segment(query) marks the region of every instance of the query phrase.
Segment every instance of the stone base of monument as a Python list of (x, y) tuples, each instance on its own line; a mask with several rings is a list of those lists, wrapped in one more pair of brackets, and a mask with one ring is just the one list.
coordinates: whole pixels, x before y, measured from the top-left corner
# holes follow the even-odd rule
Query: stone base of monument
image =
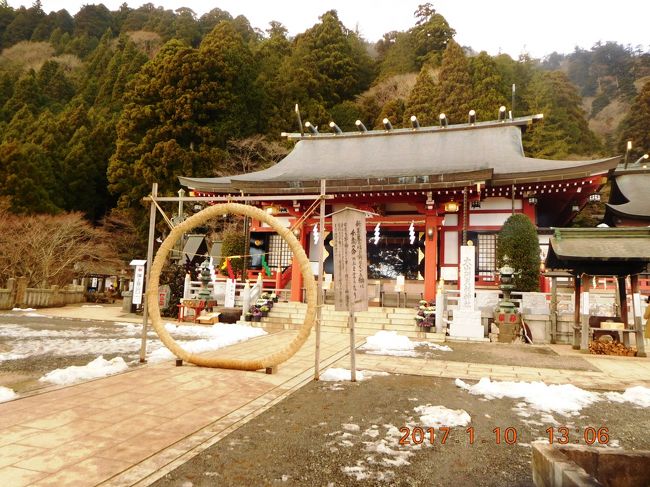
[(499, 343), (511, 343), (518, 337), (520, 333), (519, 324), (515, 323), (499, 323), (498, 326), (499, 331), (498, 338)]
[(453, 319), (449, 327), (449, 334), (452, 339), (458, 338), (463, 339), (474, 339), (482, 341), (485, 340), (484, 333), (484, 328), (481, 322), (481, 311), (454, 310)]

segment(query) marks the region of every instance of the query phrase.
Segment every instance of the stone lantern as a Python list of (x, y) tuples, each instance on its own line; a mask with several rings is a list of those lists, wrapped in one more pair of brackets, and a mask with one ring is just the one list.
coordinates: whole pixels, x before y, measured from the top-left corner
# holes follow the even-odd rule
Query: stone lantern
[(201, 300), (210, 300), (212, 296), (209, 287), (208, 289), (208, 284), (211, 280), (211, 273), (209, 267), (209, 260), (207, 256), (200, 266), (199, 279), (201, 283), (201, 288), (198, 294), (198, 298)]
[(499, 342), (511, 343), (520, 334), (521, 322), (521, 318), (515, 304), (511, 300), (510, 295), (515, 286), (514, 283), (515, 277), (521, 273), (521, 271), (517, 271), (510, 265), (508, 257), (504, 255), (504, 264), (498, 271), (500, 282), (499, 286), (503, 293), (503, 300), (500, 301), (496, 310), (494, 320), (499, 329)]

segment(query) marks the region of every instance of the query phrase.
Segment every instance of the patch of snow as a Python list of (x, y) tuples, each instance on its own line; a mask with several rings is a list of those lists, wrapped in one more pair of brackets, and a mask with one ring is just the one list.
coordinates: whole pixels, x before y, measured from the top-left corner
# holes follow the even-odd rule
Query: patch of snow
[[(340, 368), (330, 368), (320, 375), (320, 381), (332, 381), (336, 382), (345, 381), (351, 381), (351, 370)], [(361, 381), (374, 376), (386, 376), (390, 374), (383, 372), (371, 371), (365, 370), (367, 371), (356, 370), (356, 380)]]
[(0, 386), (0, 402), (3, 402), (11, 400), (17, 397), (17, 395), (14, 390), (6, 387)]
[(342, 428), (347, 431), (355, 432), (359, 432), (360, 430), (360, 426), (356, 424), (347, 423), (343, 423), (345, 424), (342, 424)]
[(37, 311), (33, 308), (13, 308), (12, 311), (25, 312), (30, 312)]
[(427, 405), (425, 406), (419, 406), (414, 409), (416, 413), (420, 414), (420, 423), (428, 428), (432, 427), (436, 428), (442, 426), (448, 427), (461, 426), (465, 426), (471, 422), (471, 417), (466, 411), (461, 409), (457, 410), (450, 409), (443, 406), (435, 406)]
[(102, 305), (96, 304), (94, 305), (83, 305), (80, 307), (87, 308), (101, 308), (105, 307)]
[(650, 388), (639, 386), (628, 388), (622, 393), (612, 392), (605, 393), (605, 397), (609, 400), (618, 403), (629, 402), (635, 405), (646, 408), (650, 406)]
[[(208, 338), (199, 339), (192, 341), (177, 341), (178, 345), (190, 353), (198, 353), (216, 350), (255, 337), (268, 334), (263, 329), (239, 324), (216, 324), (211, 327), (204, 327), (206, 330), (186, 330), (194, 327), (180, 326), (173, 331), (179, 334), (188, 333), (192, 333), (196, 336), (204, 336)], [(175, 357), (165, 346), (151, 352), (147, 359), (151, 362), (158, 362), (171, 359)]]
[(110, 360), (105, 360), (102, 355), (95, 359), (84, 366), (71, 366), (60, 369), (56, 369), (48, 373), (39, 379), (40, 382), (48, 382), (60, 385), (66, 385), (81, 381), (99, 378), (118, 373), (128, 369), (128, 366), (121, 357), (116, 357)]
[(356, 466), (350, 467), (345, 466), (341, 468), (342, 472), (350, 476), (354, 476), (357, 481), (364, 480), (368, 478), (368, 474), (366, 472), (364, 467), (360, 466)]
[(568, 384), (558, 385), (554, 384), (548, 385), (541, 381), (533, 382), (492, 381), (484, 376), (478, 383), (470, 385), (459, 379), (455, 381), (456, 385), (474, 395), (481, 395), (488, 399), (493, 399), (506, 397), (514, 399), (522, 399), (531, 407), (539, 411), (549, 413), (556, 413), (566, 416), (579, 414), (582, 408), (586, 407), (598, 401), (600, 397), (597, 393), (593, 393)]
[(426, 346), (435, 350), (444, 351), (452, 351), (451, 348), (445, 345), (440, 345), (428, 342), (413, 342), (407, 337), (399, 334), (395, 331), (380, 331), (373, 335), (366, 338), (366, 343), (358, 348), (370, 354), (388, 355), (397, 356), (415, 357), (419, 354), (414, 350), (418, 346)]

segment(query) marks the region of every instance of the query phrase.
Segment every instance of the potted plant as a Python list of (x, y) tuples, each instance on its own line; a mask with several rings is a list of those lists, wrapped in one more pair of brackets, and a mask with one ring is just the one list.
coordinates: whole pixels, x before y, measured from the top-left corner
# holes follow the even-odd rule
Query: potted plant
[(259, 322), (261, 321), (262, 313), (257, 307), (253, 307), (251, 312), (252, 316), (252, 321), (255, 322)]
[(261, 316), (263, 317), (267, 316), (269, 311), (269, 307), (266, 305), (264, 305), (260, 307)]
[(276, 293), (271, 293), (270, 296), (271, 301), (275, 303), (279, 302), (278, 301), (278, 295), (277, 297)]
[(248, 322), (252, 321), (253, 313), (249, 311), (244, 314), (244, 320)]
[(416, 325), (420, 328), (425, 332), (430, 332), (432, 327), (435, 325), (435, 304), (427, 302), (425, 299), (419, 302), (417, 314), (415, 315)]

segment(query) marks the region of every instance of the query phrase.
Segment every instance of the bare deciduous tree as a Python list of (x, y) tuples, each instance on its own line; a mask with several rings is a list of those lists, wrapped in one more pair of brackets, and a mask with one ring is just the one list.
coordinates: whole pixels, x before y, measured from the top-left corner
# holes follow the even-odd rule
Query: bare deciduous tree
[(104, 231), (95, 228), (83, 218), (81, 213), (72, 213), (57, 215), (34, 215), (26, 216), (14, 215), (7, 211), (6, 205), (0, 205), (0, 279), (4, 281), (11, 277), (27, 277), (29, 286), (44, 287), (52, 285), (66, 285), (85, 268), (100, 266), (106, 268), (118, 268), (121, 264), (107, 243), (108, 237)]
[(229, 155), (228, 166), (228, 173), (231, 174), (247, 173), (253, 171), (263, 169), (277, 162), (288, 154), (288, 149), (276, 141), (270, 141), (262, 135), (257, 134), (243, 139), (232, 139), (228, 141), (228, 151)]

